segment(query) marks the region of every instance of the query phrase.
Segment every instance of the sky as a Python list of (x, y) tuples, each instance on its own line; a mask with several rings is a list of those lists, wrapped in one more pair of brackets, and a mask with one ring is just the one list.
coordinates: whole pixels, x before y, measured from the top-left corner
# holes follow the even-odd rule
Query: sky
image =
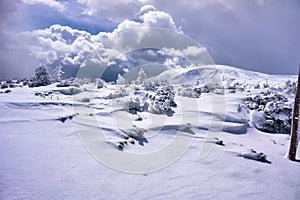
[[(185, 34), (199, 44), (203, 49), (197, 49), (191, 46), (179, 51), (186, 56), (197, 55), (204, 49), (210, 56), (216, 64), (222, 64), (265, 73), (276, 74), (297, 74), (300, 58), (300, 1), (296, 0), (187, 0), (180, 1), (173, 0), (84, 0), (0, 0), (0, 78), (13, 78), (31, 76), (35, 68), (41, 64), (45, 64), (49, 66), (61, 64), (66, 67), (78, 69), (86, 64), (86, 59), (95, 49), (99, 52), (97, 64), (106, 65), (115, 65), (126, 60), (119, 50), (108, 48), (104, 45), (106, 38), (112, 38), (118, 33), (136, 28), (151, 27), (165, 28)], [(123, 49), (127, 46), (133, 46), (136, 41), (132, 41), (132, 35), (113, 42), (119, 49)], [(144, 33), (143, 38), (151, 38), (152, 32)], [(164, 58), (163, 62), (170, 63), (170, 59)], [(148, 51), (148, 56), (153, 56), (153, 52)]]

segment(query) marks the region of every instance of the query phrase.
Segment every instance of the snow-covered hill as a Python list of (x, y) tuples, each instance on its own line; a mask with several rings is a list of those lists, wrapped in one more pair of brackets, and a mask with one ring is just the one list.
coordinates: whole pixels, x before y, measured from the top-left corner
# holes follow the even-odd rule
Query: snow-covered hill
[(221, 65), (204, 65), (204, 66), (184, 68), (178, 69), (179, 68), (173, 69), (169, 69), (162, 73), (156, 78), (161, 79), (168, 79), (172, 83), (179, 84), (188, 83), (186, 82), (195, 83), (196, 81), (211, 82), (215, 82), (219, 83), (220, 82), (225, 86), (231, 85), (237, 82), (244, 85), (246, 84), (252, 86), (267, 83), (274, 87), (282, 85), (287, 80), (295, 81), (297, 77), (292, 75), (272, 75), (256, 72), (241, 69), (229, 66)]

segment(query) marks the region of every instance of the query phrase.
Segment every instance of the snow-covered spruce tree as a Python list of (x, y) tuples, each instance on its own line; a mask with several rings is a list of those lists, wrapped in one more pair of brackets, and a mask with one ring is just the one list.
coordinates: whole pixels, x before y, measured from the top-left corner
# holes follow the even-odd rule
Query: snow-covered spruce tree
[(143, 68), (141, 68), (139, 72), (139, 75), (136, 81), (137, 84), (142, 84), (147, 78), (147, 76)]
[(120, 74), (119, 73), (116, 81), (117, 86), (118, 85), (126, 85), (127, 84), (127, 80)]
[(51, 79), (49, 74), (46, 68), (46, 67), (41, 65), (40, 67), (36, 68), (35, 73), (35, 77), (33, 77), (32, 82), (29, 86), (32, 87), (45, 86), (51, 84)]
[(62, 70), (62, 67), (63, 66), (59, 65), (55, 68), (54, 73), (55, 74), (53, 74), (56, 80), (56, 81), (60, 81), (62, 76), (65, 72)]

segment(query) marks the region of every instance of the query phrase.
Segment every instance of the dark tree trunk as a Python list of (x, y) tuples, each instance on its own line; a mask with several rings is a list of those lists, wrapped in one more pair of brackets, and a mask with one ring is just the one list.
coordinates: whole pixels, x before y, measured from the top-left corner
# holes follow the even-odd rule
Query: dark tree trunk
[(299, 112), (300, 94), (300, 84), (299, 86), (300, 80), (300, 67), (299, 65), (299, 70), (298, 79), (297, 88), (294, 105), (293, 116), (292, 121), (292, 125), (291, 136), (289, 153), (288, 158), (293, 161), (296, 160), (296, 154), (298, 142), (298, 130)]

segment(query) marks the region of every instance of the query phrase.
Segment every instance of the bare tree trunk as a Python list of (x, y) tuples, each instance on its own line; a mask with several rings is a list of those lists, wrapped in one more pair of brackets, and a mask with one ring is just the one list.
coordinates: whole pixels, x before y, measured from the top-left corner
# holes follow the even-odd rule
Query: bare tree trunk
[(297, 90), (295, 98), (294, 107), (293, 113), (292, 124), (291, 136), (289, 153), (288, 158), (293, 161), (296, 160), (296, 154), (298, 142), (298, 129), (299, 113), (300, 95), (300, 65), (299, 68), (299, 72), (298, 77)]

